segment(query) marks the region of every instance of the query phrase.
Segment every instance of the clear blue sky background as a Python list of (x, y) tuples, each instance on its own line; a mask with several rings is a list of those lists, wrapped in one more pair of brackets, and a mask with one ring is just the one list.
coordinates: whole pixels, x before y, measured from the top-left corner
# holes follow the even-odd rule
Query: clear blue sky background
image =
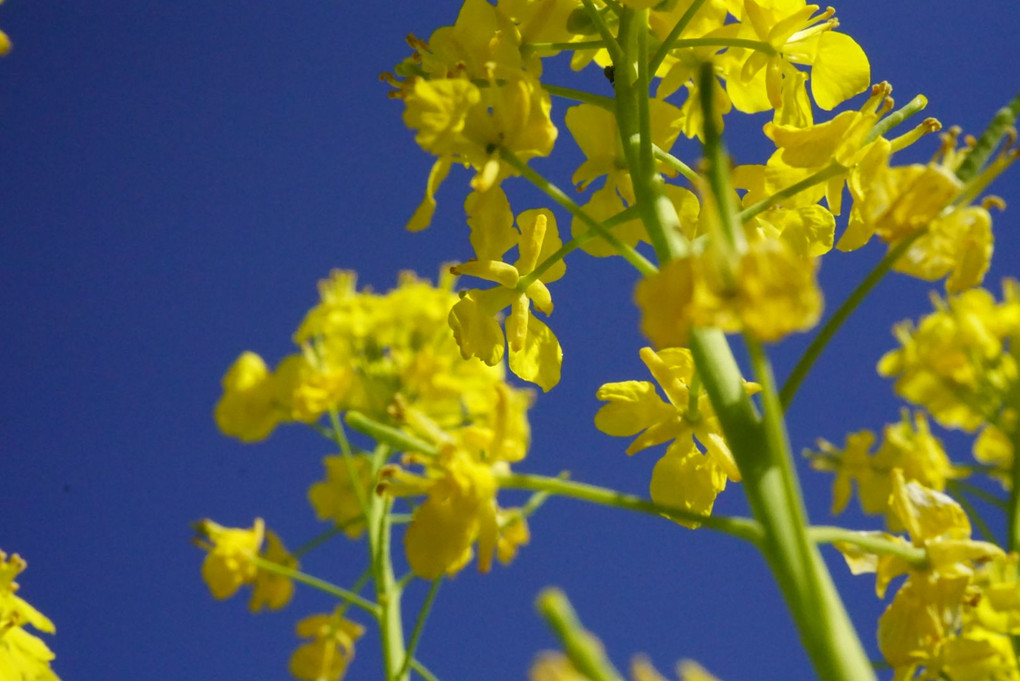
[[(405, 267), (433, 277), (442, 261), (470, 257), (461, 207), (466, 173), (455, 174), (443, 189), (435, 226), (421, 235), (402, 230), (421, 193), (431, 159), (417, 149), (377, 76), (406, 55), (405, 33), (428, 34), (457, 15), (455, 2), (112, 2), (46, 3), (11, 0), (0, 7), (0, 23), (16, 47), (0, 64), (0, 548), (28, 559), (22, 594), (57, 623), (55, 670), (65, 679), (285, 679), (297, 618), (332, 607), (327, 598), (303, 589), (283, 613), (249, 615), (243, 597), (215, 603), (198, 576), (202, 553), (190, 545), (188, 523), (205, 515), (238, 526), (262, 515), (294, 547), (321, 530), (303, 499), (329, 449), (312, 433), (284, 428), (265, 444), (245, 447), (218, 435), (211, 418), (221, 374), (241, 350), (254, 349), (273, 362), (290, 350), (289, 336), (316, 296), (315, 283), (333, 267), (355, 268), (363, 283), (386, 290)], [(682, 530), (667, 522), (554, 500), (532, 521), (533, 540), (512, 567), (481, 576), (470, 568), (442, 588), (421, 649), (421, 659), (442, 679), (522, 679), (535, 653), (554, 642), (532, 611), (533, 596), (548, 583), (562, 586), (620, 664), (643, 650), (665, 671), (680, 657), (695, 657), (724, 680), (809, 678), (811, 671), (764, 564), (752, 550), (726, 537)], [(553, 474), (568, 468), (580, 479), (644, 494), (656, 454), (624, 456), (624, 441), (600, 435), (592, 426), (595, 387), (606, 381), (645, 377), (630, 295), (633, 274), (620, 263), (577, 256), (553, 291), (558, 307), (551, 321), (565, 349), (564, 382), (534, 409), (534, 445), (522, 470)], [(837, 15), (871, 56), (874, 80), (891, 80), (902, 103), (919, 91), (930, 97), (929, 114), (976, 133), (1016, 89), (1020, 26), (1016, 2), (844, 2)], [(797, 452), (820, 436), (841, 442), (844, 432), (897, 419), (898, 403), (872, 366), (892, 344), (891, 323), (927, 311), (927, 286), (896, 276), (883, 284), (806, 385), (791, 411), (792, 440)], [(996, 293), (1001, 276), (1020, 273), (1020, 182), (1014, 172), (992, 187), (1015, 207), (997, 218), (997, 261), (987, 281)], [(832, 308), (882, 254), (875, 243), (859, 253), (826, 257), (821, 274)], [(869, 647), (880, 610), (870, 578), (852, 579), (835, 557), (832, 564)], [(342, 584), (352, 582), (363, 566), (361, 547), (338, 543), (307, 559), (306, 569)], [(378, 637), (372, 631), (361, 641), (350, 679), (378, 678)], [(559, 159), (538, 166), (565, 186), (578, 157), (564, 128)], [(739, 162), (761, 162), (764, 152), (757, 119), (731, 148)], [(827, 522), (830, 478), (806, 474), (813, 520)], [(807, 339), (797, 337), (776, 351), (777, 370), (785, 373)], [(725, 513), (744, 513), (741, 489), (731, 486), (716, 508)], [(697, 145), (681, 140), (676, 153), (693, 162)], [(957, 460), (969, 457), (966, 439), (953, 438)], [(597, 74), (583, 82), (605, 88)]]

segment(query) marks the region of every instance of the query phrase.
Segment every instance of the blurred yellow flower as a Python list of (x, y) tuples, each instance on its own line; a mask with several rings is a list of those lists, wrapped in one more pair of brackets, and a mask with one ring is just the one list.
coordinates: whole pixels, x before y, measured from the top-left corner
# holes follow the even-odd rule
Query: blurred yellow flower
[(343, 678), (355, 652), (355, 643), (364, 634), (364, 627), (344, 617), (344, 606), (338, 606), (332, 614), (316, 614), (303, 619), (297, 623), (296, 629), (298, 637), (310, 639), (294, 652), (290, 660), (289, 669), (292, 676), (305, 681), (337, 681)]

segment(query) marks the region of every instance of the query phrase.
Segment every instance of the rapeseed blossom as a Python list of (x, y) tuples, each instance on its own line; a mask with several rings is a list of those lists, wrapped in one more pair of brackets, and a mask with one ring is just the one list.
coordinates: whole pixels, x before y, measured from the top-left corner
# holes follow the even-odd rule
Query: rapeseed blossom
[[(251, 585), (253, 589), (248, 608), (253, 612), (258, 612), (265, 608), (276, 610), (283, 608), (289, 601), (293, 593), (293, 584), (289, 578), (256, 564), (260, 560), (289, 569), (297, 569), (299, 563), (287, 551), (279, 537), (272, 531), (266, 529), (264, 521), (257, 517), (250, 529), (225, 527), (205, 518), (194, 525), (199, 537), (194, 540), (196, 544), (208, 552), (202, 566), (202, 576), (214, 598), (222, 600), (232, 597), (242, 586)], [(262, 546), (264, 540), (269, 544), (263, 551)]]
[[(486, 290), (474, 289), (465, 292), (449, 312), (449, 322), (465, 360), (476, 356), (490, 366), (501, 363), (505, 345), (509, 348), (508, 367), (518, 376), (548, 390), (559, 383), (562, 349), (550, 328), (531, 312), (531, 305), (548, 316), (553, 310), (552, 296), (546, 285), (560, 278), (566, 269), (561, 260), (537, 273), (537, 268), (561, 246), (555, 217), (549, 209), (527, 210), (516, 216), (517, 229), (512, 229), (513, 216), (503, 193), (497, 188), (484, 195), (472, 194), (467, 201), (477, 258), (450, 268), (454, 274), (474, 276), (496, 283), (498, 287)], [(512, 309), (505, 322), (505, 337), (495, 316), (508, 306)], [(519, 255), (513, 266), (503, 261), (506, 251), (515, 246)], [(531, 282), (525, 287), (518, 287), (519, 282), (530, 275)]]
[(878, 363), (878, 374), (894, 379), (894, 389), (902, 398), (922, 406), (943, 426), (972, 432), (986, 424), (995, 425), (1017, 380), (1017, 361), (1009, 348), (1013, 347), (1012, 339), (1020, 332), (1020, 290), (1013, 279), (1003, 281), (1004, 300), (999, 304), (987, 290), (976, 288), (942, 299), (933, 295), (934, 312), (921, 319), (917, 326), (909, 322), (897, 324), (893, 331), (902, 346), (885, 354)]
[(947, 480), (964, 475), (955, 470), (940, 440), (933, 435), (924, 412), (911, 413), (903, 409), (900, 421), (883, 428), (883, 438), (876, 452), (869, 453), (876, 440), (875, 434), (868, 429), (846, 435), (845, 447), (841, 450), (825, 440), (818, 440), (819, 452), (809, 452), (813, 469), (834, 472), (832, 513), (837, 516), (846, 508), (855, 484), (863, 513), (884, 515), (891, 531), (900, 531), (902, 527), (891, 505), (891, 497), (894, 471), (899, 471), (906, 481), (915, 481), (927, 488), (940, 492), (945, 490)]
[(338, 606), (332, 614), (318, 614), (307, 617), (298, 622), (296, 628), (298, 637), (310, 640), (301, 645), (292, 655), (289, 666), (290, 673), (295, 677), (307, 681), (338, 681), (343, 678), (355, 652), (355, 644), (364, 632), (364, 627), (344, 617), (344, 606)]
[(508, 454), (515, 458), (521, 447), (507, 447), (504, 441), (505, 434), (485, 428), (467, 427), (451, 433), (445, 432), (423, 414), (403, 407), (399, 413), (411, 430), (439, 449), (436, 456), (412, 456), (407, 461), (424, 467), (424, 474), (413, 473), (400, 466), (389, 466), (381, 470), (379, 492), (396, 497), (426, 496), (416, 509), (403, 539), (407, 558), (413, 572), (423, 579), (433, 580), (445, 574), (455, 574), (469, 562), (474, 554), (473, 545), (478, 544), (478, 571), (489, 572), (494, 555), (507, 564), (516, 554), (517, 547), (530, 539), (523, 515), (500, 508), (497, 503), (498, 474), (508, 472), (511, 459), (503, 458)]
[[(713, 410), (708, 395), (696, 387), (694, 362), (690, 351), (684, 348), (667, 348), (657, 352), (644, 347), (639, 355), (669, 401), (663, 401), (656, 391), (655, 384), (647, 381), (626, 381), (601, 385), (595, 397), (606, 402), (595, 415), (595, 425), (601, 431), (614, 436), (638, 435), (626, 449), (628, 455), (671, 440), (666, 452), (655, 466), (650, 485), (650, 496), (654, 502), (706, 515), (710, 513), (717, 495), (725, 489), (727, 480), (740, 481), (740, 474)], [(759, 388), (754, 384), (747, 384), (747, 391), (752, 394)], [(698, 522), (677, 521), (694, 529)]]

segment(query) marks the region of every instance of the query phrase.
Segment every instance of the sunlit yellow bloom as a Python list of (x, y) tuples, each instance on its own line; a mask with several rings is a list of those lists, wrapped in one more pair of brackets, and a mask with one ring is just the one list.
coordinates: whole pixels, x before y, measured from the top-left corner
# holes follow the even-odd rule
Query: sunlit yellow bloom
[(423, 208), (419, 208), (411, 224), (414, 229), (424, 228), (434, 206), (434, 195), (450, 163), (459, 163), (477, 170), (471, 186), (477, 191), (488, 191), (506, 176), (517, 172), (500, 160), (500, 149), (508, 150), (522, 160), (550, 154), (558, 131), (551, 121), (549, 96), (534, 77), (522, 71), (501, 71), (489, 76), (488, 85), (480, 86), (465, 78), (448, 78), (429, 80), (415, 77), (402, 93), (406, 108), (404, 118), (405, 124), (416, 132), (416, 140), (423, 149), (439, 157), (431, 174)]
[(700, 664), (691, 660), (683, 660), (679, 665), (679, 670), (682, 681), (719, 681), (716, 677), (703, 668)]
[[(988, 424), (983, 428), (973, 444), (973, 453), (975, 460), (993, 468), (988, 474), (998, 479), (1006, 489), (1012, 489), (1012, 470), (1014, 458), (1013, 443), (1005, 430), (993, 424)], [(1016, 409), (1008, 408), (1002, 412), (1001, 421), (1008, 430), (1016, 427), (1017, 417)]]
[[(474, 215), (473, 234), (479, 234), (475, 242), (485, 247), (485, 252), (494, 258), (472, 260), (453, 267), (451, 272), (480, 278), (499, 284), (497, 288), (485, 290), (470, 290), (450, 309), (449, 322), (465, 360), (476, 356), (491, 366), (501, 362), (505, 344), (509, 349), (508, 367), (518, 376), (548, 390), (559, 382), (562, 351), (553, 332), (531, 312), (531, 305), (548, 316), (553, 310), (552, 296), (546, 285), (561, 277), (566, 268), (562, 260), (555, 262), (523, 290), (518, 290), (518, 281), (532, 272), (561, 246), (554, 214), (545, 209), (523, 211), (517, 218), (518, 232), (508, 227), (509, 204), (500, 204), (497, 210)], [(495, 251), (500, 248), (516, 244), (519, 258), (513, 266), (501, 261), (502, 254)], [(512, 309), (505, 322), (506, 336), (495, 316), (508, 306)]]
[[(628, 167), (624, 154), (615, 115), (606, 109), (585, 103), (569, 108), (565, 115), (565, 123), (586, 158), (574, 173), (572, 180), (580, 189), (584, 189), (589, 183), (603, 175), (607, 176), (606, 185), (616, 187), (628, 203), (633, 203), (633, 193), (631, 188)], [(681, 131), (682, 117), (679, 109), (658, 99), (650, 99), (649, 103), (650, 135), (653, 143), (665, 152), (671, 149)]]
[(878, 645), (887, 662), (896, 669), (906, 668), (911, 669), (917, 665), (936, 659), (940, 644), (952, 635), (959, 625), (960, 607), (968, 582), (967, 576), (936, 578), (930, 575), (910, 577), (898, 591), (892, 602), (880, 618), (878, 624)]
[[(294, 590), (293, 581), (289, 578), (264, 569), (259, 569), (256, 574), (249, 606), (251, 612), (258, 612), (265, 608), (272, 610), (279, 610), (286, 606), (292, 598)], [(289, 553), (277, 534), (270, 530), (266, 530), (266, 546), (259, 556), (269, 562), (291, 569), (299, 569), (299, 563), (295, 557)]]
[(4, 56), (10, 51), (11, 47), (11, 43), (9, 37), (2, 31), (0, 31), (0, 56)]
[(260, 356), (252, 352), (245, 352), (240, 355), (224, 376), (222, 380), (223, 394), (215, 408), (214, 415), (218, 427), (224, 434), (235, 437), (244, 442), (254, 442), (265, 439), (279, 423), (280, 415), (273, 403), (273, 387), (269, 370)]
[[(690, 350), (682, 348), (669, 348), (656, 352), (649, 348), (642, 348), (641, 358), (665, 393), (668, 403), (660, 398), (653, 383), (645, 381), (629, 381), (603, 384), (595, 396), (606, 403), (595, 416), (595, 425), (601, 431), (614, 436), (639, 435), (626, 450), (628, 454), (668, 441), (673, 441), (654, 469), (649, 492), (654, 502), (705, 515), (710, 514), (716, 495), (725, 488), (727, 479), (739, 481), (740, 475), (713, 411), (707, 393), (690, 394), (695, 370)], [(695, 438), (707, 451), (703, 454), (695, 445)], [(748, 392), (754, 392), (758, 386), (748, 383)], [(681, 522), (684, 526), (697, 527), (697, 523)]]
[(495, 6), (485, 0), (464, 0), (454, 25), (437, 28), (426, 42), (412, 36), (407, 40), (415, 51), (413, 56), (397, 67), (398, 76), (421, 74), (433, 79), (463, 76), (472, 79), (485, 79), (494, 66), (501, 70), (527, 70), (537, 77), (541, 74), (541, 61), (536, 57), (523, 55), (520, 49), (522, 38), (510, 9), (520, 9), (519, 4), (502, 2)]
[(265, 535), (264, 521), (260, 518), (256, 518), (253, 527), (249, 529), (224, 527), (208, 519), (201, 520), (196, 526), (197, 531), (206, 542), (199, 540), (199, 545), (208, 551), (202, 566), (202, 576), (214, 597), (221, 600), (232, 597), (243, 584), (253, 583), (256, 577), (257, 569), (253, 559), (257, 556)]
[(528, 675), (529, 681), (590, 681), (588, 676), (581, 673), (576, 668), (564, 654), (557, 651), (543, 651), (536, 658), (529, 670)]
[(780, 110), (788, 100), (783, 98), (784, 90), (792, 84), (803, 86), (803, 78), (797, 78), (796, 64), (809, 66), (811, 90), (816, 102), (822, 109), (830, 110), (851, 97), (864, 91), (870, 83), (870, 65), (864, 52), (851, 37), (833, 30), (839, 22), (832, 18), (835, 10), (830, 8), (816, 15), (819, 7), (798, 2), (788, 3), (762, 3), (750, 1), (745, 3), (735, 38), (765, 41), (770, 49), (731, 48), (724, 59), (734, 64), (727, 74), (727, 85), (737, 107), (749, 113), (772, 108)]
[(890, 506), (893, 470), (899, 470), (906, 481), (916, 481), (928, 488), (938, 491), (944, 490), (948, 478), (955, 477), (954, 469), (939, 439), (932, 435), (924, 412), (916, 412), (912, 416), (904, 409), (901, 421), (886, 426), (883, 431), (883, 439), (877, 451), (872, 455), (868, 454), (875, 440), (874, 433), (867, 430), (847, 435), (845, 448), (841, 450), (824, 440), (818, 441), (819, 453), (812, 453), (812, 466), (817, 469), (835, 472), (832, 513), (839, 514), (845, 509), (852, 492), (852, 485), (856, 482), (861, 508), (866, 514), (885, 514), (890, 531), (901, 531), (902, 525)]
[[(901, 470), (895, 468), (892, 472), (891, 508), (910, 537), (911, 544), (926, 551), (928, 564), (923, 569), (915, 567), (898, 556), (873, 554), (862, 548), (840, 544), (838, 548), (842, 551), (855, 574), (872, 571), (876, 572), (876, 591), (879, 597), (883, 596), (890, 581), (899, 575), (908, 574), (918, 578), (914, 585), (915, 589), (926, 585), (932, 588), (942, 588), (935, 582), (962, 578), (965, 587), (973, 574), (973, 565), (1003, 554), (999, 546), (986, 542), (972, 540), (970, 522), (962, 508), (947, 495), (927, 488), (916, 482), (906, 482)], [(898, 540), (888, 535), (883, 535), (892, 540)]]
[(969, 205), (988, 183), (1015, 161), (1020, 152), (1010, 147), (1005, 149), (974, 178), (965, 183), (958, 179), (956, 171), (963, 155), (955, 150), (959, 129), (954, 128), (944, 135), (942, 146), (935, 160), (926, 165), (890, 166), (888, 151), (877, 144), (852, 173), (849, 187), (855, 203), (847, 230), (837, 246), (843, 250), (851, 250), (865, 244), (874, 233), (892, 246), (906, 238), (914, 238), (906, 252), (893, 265), (897, 271), (927, 280), (936, 280), (947, 276), (946, 291), (955, 293), (980, 284), (989, 266), (993, 248), (992, 222), (989, 207), (1004, 207), (1000, 198), (987, 197), (977, 205)]
[(36, 609), (16, 594), (19, 586), (14, 580), (26, 568), (26, 562), (17, 554), (9, 555), (0, 550), (0, 679), (15, 681), (59, 681), (49, 665), (55, 656), (46, 644), (34, 634), (26, 629), (30, 626), (41, 633), (55, 634), (55, 627), (52, 622)]
[(355, 471), (365, 499), (369, 498), (373, 484), (370, 458), (364, 455), (353, 455), (348, 461), (341, 455), (323, 457), (323, 463), (326, 469), (326, 479), (312, 484), (308, 491), (308, 498), (319, 520), (330, 520), (343, 529), (348, 538), (354, 539), (360, 536), (365, 527), (362, 511), (356, 492), (351, 483), (350, 469)]
[(427, 498), (416, 510), (404, 538), (407, 559), (414, 573), (424, 579), (433, 580), (445, 574), (457, 572), (471, 559), (473, 542), (479, 542), (479, 570), (487, 573), (498, 541), (498, 525), (496, 515), (495, 496), (498, 488), (490, 466), (477, 461), (459, 448), (445, 456), (437, 472), (442, 477), (414, 480), (408, 473), (392, 472), (392, 483), (385, 488), (387, 492), (398, 494), (416, 487), (427, 492)]
[(344, 607), (339, 605), (332, 614), (318, 614), (310, 616), (298, 622), (296, 628), (298, 637), (311, 639), (299, 647), (292, 655), (289, 665), (290, 672), (294, 677), (307, 681), (337, 681), (343, 678), (347, 668), (354, 656), (356, 641), (364, 634), (364, 627), (344, 617)]
[(923, 318), (917, 327), (908, 322), (897, 324), (894, 331), (902, 347), (885, 354), (878, 363), (878, 372), (883, 376), (895, 378), (894, 388), (899, 395), (910, 401), (925, 407), (941, 425), (972, 431), (996, 418), (1017, 379), (1017, 366), (1012, 354), (1005, 351), (1006, 343), (1018, 333), (1017, 306), (1020, 299), (1015, 281), (1007, 280), (1004, 284), (1004, 301), (998, 304), (985, 289), (972, 289), (944, 300), (933, 296), (935, 312)]

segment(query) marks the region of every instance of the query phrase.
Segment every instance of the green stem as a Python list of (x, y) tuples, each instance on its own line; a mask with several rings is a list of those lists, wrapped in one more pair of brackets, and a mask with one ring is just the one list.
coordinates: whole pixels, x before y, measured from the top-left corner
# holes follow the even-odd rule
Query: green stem
[(991, 154), (1020, 114), (1020, 92), (1018, 92), (1009, 104), (999, 110), (967, 156), (957, 169), (956, 174), (961, 181), (967, 182), (978, 174)]
[(808, 528), (807, 533), (811, 541), (817, 544), (829, 544), (842, 543), (855, 545), (875, 554), (896, 556), (912, 565), (915, 569), (922, 570), (929, 568), (929, 561), (925, 550), (911, 545), (891, 541), (880, 536), (861, 533), (840, 527), (828, 526), (813, 526)]
[(606, 229), (604, 225), (590, 215), (558, 188), (521, 160), (512, 152), (505, 148), (500, 148), (501, 159), (510, 165), (540, 190), (555, 201), (559, 205), (583, 222), (600, 237), (612, 246), (617, 252), (643, 275), (648, 276), (657, 271), (655, 265), (650, 262), (635, 249), (619, 240), (616, 236)]
[(569, 601), (563, 592), (554, 588), (547, 588), (540, 593), (536, 601), (536, 607), (559, 640), (565, 653), (578, 672), (591, 681), (623, 681), (623, 677), (615, 668), (605, 654), (604, 649), (596, 637), (584, 629)]
[(959, 492), (954, 498), (964, 510), (971, 522), (977, 529), (979, 534), (985, 540), (1000, 545), (994, 534), (973, 505), (968, 498)]
[(833, 160), (829, 165), (806, 178), (744, 209), (738, 214), (737, 219), (743, 224), (762, 212), (809, 188), (826, 181), (848, 171), (848, 169)]
[(680, 35), (690, 22), (706, 0), (694, 0), (678, 21), (654, 54), (649, 65), (649, 70), (652, 74), (656, 73), (659, 67), (675, 44)]
[(396, 582), (392, 567), (390, 549), (391, 531), (389, 517), (392, 499), (377, 495), (373, 495), (369, 520), (368, 534), (371, 547), (371, 565), (376, 591), (376, 597), (380, 610), (376, 617), (380, 628), (386, 681), (407, 681), (408, 675), (403, 666), (405, 656), (404, 637), (400, 606), (401, 592)]
[(926, 108), (928, 102), (926, 97), (922, 95), (918, 95), (909, 102), (905, 106), (883, 118), (873, 127), (865, 139), (864, 145), (868, 144), (900, 124), (907, 118)]
[(635, 10), (625, 9), (621, 17), (620, 24), (621, 57), (618, 61), (614, 58), (617, 126), (630, 174), (637, 206), (660, 265), (688, 252), (688, 245), (681, 232), (680, 222), (673, 204), (663, 192), (663, 181), (656, 168), (652, 145), (649, 99), (649, 78), (647, 56), (648, 10)]
[(499, 487), (507, 489), (521, 489), (544, 492), (554, 495), (568, 497), (601, 505), (653, 515), (664, 516), (674, 520), (700, 523), (703, 527), (725, 533), (756, 544), (761, 540), (761, 531), (757, 523), (749, 519), (732, 517), (707, 516), (685, 510), (658, 504), (636, 496), (588, 484), (575, 482), (558, 477), (511, 473), (497, 476)]
[(386, 445), (397, 451), (406, 452), (412, 451), (433, 457), (438, 455), (436, 448), (432, 445), (404, 432), (398, 428), (386, 425), (372, 419), (358, 412), (350, 411), (345, 418), (346, 423), (353, 429), (371, 437), (381, 444)]
[(613, 63), (616, 64), (622, 61), (622, 54), (620, 45), (617, 40), (613, 35), (601, 14), (594, 4), (592, 0), (582, 0), (584, 6), (590, 18), (597, 29), (608, 52)]
[(416, 659), (412, 659), (410, 666), (416, 672), (424, 679), (427, 681), (438, 681), (438, 678), (419, 661)]
[(614, 101), (612, 98), (587, 92), (582, 90), (553, 85), (543, 82), (541, 87), (552, 95), (564, 98), (591, 104), (610, 111), (614, 110)]
[(701, 65), (698, 76), (704, 133), (704, 150), (707, 168), (706, 175), (711, 193), (704, 199), (714, 201), (723, 238), (725, 252), (731, 259), (735, 259), (746, 251), (746, 240), (741, 222), (736, 212), (731, 183), (729, 158), (719, 130), (716, 127), (713, 91), (716, 86), (716, 81), (712, 62), (706, 62)]
[(743, 487), (754, 515), (764, 531), (761, 548), (787, 602), (804, 646), (812, 660), (819, 678), (837, 681), (862, 681), (876, 678), (817, 548), (807, 537), (806, 516), (788, 452), (782, 445), (785, 435), (771, 374), (762, 357), (756, 358), (767, 418), (762, 422), (744, 388), (744, 381), (725, 337), (720, 331), (696, 328), (691, 331), (690, 345), (697, 367), (742, 476)]
[(380, 606), (367, 600), (353, 592), (295, 569), (286, 567), (257, 556), (251, 559), (258, 569), (273, 573), (312, 587), (345, 601), (368, 612), (374, 616), (378, 617), (381, 611)]
[(962, 480), (950, 480), (946, 482), (950, 489), (960, 494), (966, 493), (978, 498), (987, 503), (1003, 511), (1008, 511), (1008, 502), (993, 494), (977, 486)]
[(292, 552), (293, 557), (299, 559), (308, 553), (326, 542), (336, 536), (343, 533), (346, 528), (352, 525), (363, 521), (363, 515), (350, 519), (339, 525), (335, 525), (317, 535)]
[(853, 312), (889, 271), (895, 263), (926, 230), (921, 230), (897, 243), (864, 279), (826, 322), (800, 358), (784, 384), (780, 394), (780, 399), (784, 410), (788, 409), (797, 391), (817, 360), (836, 333)]
[(420, 610), (413, 629), (410, 636), (405, 656), (405, 659), (398, 676), (406, 674), (414, 658), (414, 654), (424, 630), (424, 626), (443, 578), (441, 577), (432, 581), (424, 602)]
[(354, 463), (354, 456), (342, 424), (340, 421), (338, 411), (332, 407), (329, 411), (329, 416), (335, 441), (340, 450), (346, 471), (353, 490), (363, 516), (368, 518), (369, 504), (363, 487), (360, 483), (361, 479)]
[(682, 175), (691, 183), (695, 184), (700, 180), (700, 176), (686, 164), (679, 159), (655, 145), (653, 145), (653, 152), (656, 159), (665, 163)]

